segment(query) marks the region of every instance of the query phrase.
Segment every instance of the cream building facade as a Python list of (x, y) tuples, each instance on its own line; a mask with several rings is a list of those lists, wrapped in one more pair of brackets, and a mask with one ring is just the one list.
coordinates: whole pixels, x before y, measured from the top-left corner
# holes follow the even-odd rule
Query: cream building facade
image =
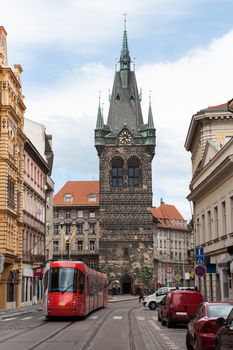
[(190, 185), (190, 193), (187, 198), (193, 203), (194, 243), (194, 247), (204, 247), (204, 263), (207, 269), (207, 274), (203, 277), (196, 277), (196, 282), (202, 292), (207, 300), (233, 300), (233, 294), (232, 281), (233, 263), (233, 137), (233, 114), (228, 111), (227, 104), (210, 107), (199, 112), (192, 117), (185, 144), (186, 150), (191, 152), (192, 166), (192, 179)]
[(161, 199), (160, 207), (152, 208), (153, 217), (158, 221), (155, 226), (154, 237), (153, 239), (154, 243), (154, 254), (156, 270), (156, 276), (155, 276), (157, 287), (162, 286), (174, 286), (178, 285), (185, 286), (193, 286), (194, 282), (193, 277), (193, 265), (189, 263), (189, 258), (188, 254), (193, 248), (193, 234), (192, 229), (188, 226), (186, 221), (174, 205), (164, 203)]
[(22, 89), (20, 79), (22, 69), (20, 65), (14, 65), (14, 71), (8, 66), (7, 55), (7, 34), (4, 27), (0, 26), (0, 174), (0, 251), (2, 264), (0, 271), (0, 308), (13, 307), (17, 307), (20, 305), (22, 272), (22, 245), (23, 223), (23, 180), (24, 162), (23, 155), (25, 138), (23, 132), (25, 106), (23, 100)]

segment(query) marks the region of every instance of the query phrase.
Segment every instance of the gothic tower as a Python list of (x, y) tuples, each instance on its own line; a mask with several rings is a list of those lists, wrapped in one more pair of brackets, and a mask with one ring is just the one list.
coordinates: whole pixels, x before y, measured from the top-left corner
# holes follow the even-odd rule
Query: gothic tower
[(95, 134), (95, 146), (99, 155), (100, 187), (100, 246), (99, 259), (100, 269), (107, 271), (115, 282), (115, 288), (120, 288), (121, 293), (133, 293), (140, 284), (138, 277), (140, 269), (143, 265), (154, 269), (153, 254), (153, 236), (152, 231), (153, 219), (151, 211), (152, 203), (152, 161), (155, 150), (155, 131), (152, 114), (151, 103), (149, 105), (148, 122), (144, 125), (140, 102), (141, 98), (138, 92), (135, 73), (131, 68), (131, 61), (128, 46), (127, 31), (124, 27), (123, 42), (119, 63), (121, 68), (115, 74), (110, 103), (107, 125), (105, 125), (101, 109), (99, 104)]

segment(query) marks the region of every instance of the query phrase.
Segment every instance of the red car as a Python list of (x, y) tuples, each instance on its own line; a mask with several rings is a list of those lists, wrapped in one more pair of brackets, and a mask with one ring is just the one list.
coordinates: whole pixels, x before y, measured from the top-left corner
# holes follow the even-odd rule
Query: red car
[(226, 322), (223, 318), (219, 318), (217, 321), (221, 328), (220, 327), (216, 335), (216, 350), (226, 350), (233, 349), (233, 307), (232, 309), (228, 316)]
[(168, 328), (172, 327), (173, 325), (183, 323), (187, 323), (193, 318), (198, 307), (203, 301), (203, 297), (200, 292), (192, 289), (181, 290), (180, 288), (176, 290), (170, 291), (167, 295), (162, 301), (161, 319), (162, 325), (166, 324)]
[(194, 317), (188, 324), (186, 338), (186, 346), (188, 350), (214, 350), (216, 345), (215, 340), (215, 336), (220, 326), (216, 321), (219, 317), (226, 319), (229, 313), (233, 306), (233, 302), (202, 302), (198, 308)]

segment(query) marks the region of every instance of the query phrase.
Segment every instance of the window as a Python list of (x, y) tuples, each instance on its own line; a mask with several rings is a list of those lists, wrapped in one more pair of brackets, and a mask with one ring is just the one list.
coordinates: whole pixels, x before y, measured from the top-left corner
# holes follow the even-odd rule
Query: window
[(226, 233), (226, 204), (224, 200), (222, 203), (222, 235), (225, 235)]
[(94, 268), (95, 269), (97, 267), (96, 260), (95, 258), (89, 258), (89, 260), (88, 264), (90, 268)]
[(91, 202), (96, 202), (96, 195), (92, 193), (88, 195), (88, 201)]
[(91, 234), (95, 234), (95, 224), (90, 224), (89, 227), (89, 233)]
[(64, 198), (64, 202), (72, 202), (73, 201), (73, 197), (72, 194), (65, 194)]
[(79, 240), (77, 242), (77, 250), (79, 251), (83, 251), (83, 241)]
[(77, 224), (77, 233), (80, 235), (84, 234), (83, 233), (83, 225), (81, 224)]
[(211, 212), (209, 209), (207, 212), (208, 229), (208, 231), (207, 235), (208, 233), (207, 241), (210, 240), (211, 236), (211, 224), (212, 226)]
[(12, 181), (9, 177), (8, 179), (8, 186), (7, 191), (8, 207), (12, 209), (14, 208), (14, 184), (13, 179)]
[(203, 236), (201, 244), (203, 242), (205, 242), (205, 216), (203, 213), (202, 215), (201, 219), (202, 218), (201, 225), (202, 233), (201, 231), (202, 234), (202, 238)]
[(89, 217), (91, 218), (95, 218), (95, 211), (93, 210), (89, 212)]
[(112, 161), (112, 186), (115, 187), (122, 187), (123, 185), (123, 161), (121, 158), (117, 157), (114, 157)]
[(231, 197), (230, 198), (230, 211), (231, 225), (231, 232), (233, 232), (233, 196)]
[(71, 217), (70, 211), (66, 211), (65, 214), (65, 218), (67, 219)]
[(53, 251), (56, 252), (58, 251), (59, 243), (59, 241), (55, 240), (57, 241), (53, 241)]
[(219, 234), (218, 225), (218, 208), (216, 205), (214, 208), (214, 232), (215, 238), (217, 238)]
[(59, 218), (59, 212), (58, 211), (54, 211), (53, 215), (55, 219), (56, 218)]
[(90, 251), (94, 251), (95, 249), (95, 241), (94, 240), (90, 240), (89, 245), (89, 249)]
[(140, 186), (140, 162), (138, 158), (134, 157), (134, 158), (129, 159), (128, 164), (128, 186), (131, 187)]
[(55, 224), (57, 225), (54, 225), (53, 230), (53, 234), (55, 235), (59, 234), (59, 225)]
[(124, 248), (123, 255), (124, 257), (128, 257), (129, 255), (129, 248)]
[(70, 234), (71, 232), (71, 225), (70, 224), (66, 224), (65, 227), (65, 232), (66, 234)]
[(79, 210), (77, 213), (78, 218), (83, 218), (83, 211)]

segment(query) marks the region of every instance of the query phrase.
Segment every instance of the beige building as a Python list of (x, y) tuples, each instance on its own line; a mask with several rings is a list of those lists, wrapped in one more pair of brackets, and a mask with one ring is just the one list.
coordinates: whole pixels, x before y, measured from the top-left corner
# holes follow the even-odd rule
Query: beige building
[(174, 205), (164, 203), (161, 199), (160, 207), (152, 208), (153, 217), (157, 220), (156, 227), (154, 234), (154, 254), (156, 270), (156, 275), (155, 277), (157, 286), (173, 286), (177, 285), (186, 286), (191, 286), (194, 284), (193, 277), (193, 265), (189, 263), (188, 254), (193, 248), (193, 232), (188, 226), (186, 221)]
[(99, 181), (68, 181), (58, 192), (54, 197), (54, 209), (53, 232), (53, 236), (51, 242), (53, 254), (53, 258), (58, 259), (63, 259), (81, 260), (92, 268), (98, 269), (99, 265), (99, 185)]
[(7, 34), (4, 28), (1, 25), (0, 30), (0, 129), (0, 170), (1, 174), (0, 179), (0, 252), (1, 256), (0, 277), (0, 308), (13, 307), (18, 307), (20, 304), (22, 273), (22, 243), (23, 221), (23, 178), (24, 164), (23, 155), (25, 138), (23, 134), (24, 116), (25, 106), (23, 100), (22, 89), (20, 80), (20, 76), (22, 69), (20, 65), (14, 65), (14, 71), (8, 66), (7, 55), (7, 42), (6, 38)]
[(193, 202), (194, 242), (194, 247), (204, 247), (204, 263), (207, 269), (207, 274), (203, 277), (196, 277), (196, 281), (207, 300), (226, 300), (233, 299), (232, 277), (233, 268), (232, 264), (233, 258), (233, 137), (233, 114), (228, 111), (226, 103), (222, 105), (211, 107), (200, 111), (192, 117), (185, 144), (186, 150), (191, 152), (192, 168), (192, 179), (190, 185), (190, 193), (187, 198)]

